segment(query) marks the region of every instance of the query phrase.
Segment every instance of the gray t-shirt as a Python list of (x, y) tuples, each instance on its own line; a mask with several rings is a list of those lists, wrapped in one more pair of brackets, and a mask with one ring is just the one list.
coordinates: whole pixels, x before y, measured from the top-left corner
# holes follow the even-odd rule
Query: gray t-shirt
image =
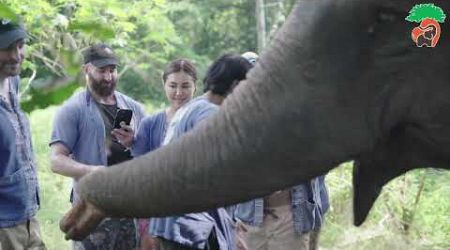
[(103, 104), (96, 102), (96, 106), (97, 105), (102, 116), (105, 128), (105, 142), (107, 150), (107, 165), (109, 166), (123, 162), (132, 159), (131, 152), (124, 147), (111, 133), (113, 129), (116, 114), (119, 109), (116, 104), (112, 105)]

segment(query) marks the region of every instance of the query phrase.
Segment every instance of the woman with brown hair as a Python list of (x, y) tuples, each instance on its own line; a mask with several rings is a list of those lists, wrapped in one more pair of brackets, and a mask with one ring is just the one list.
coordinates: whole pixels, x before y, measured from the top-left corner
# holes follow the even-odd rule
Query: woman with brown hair
[[(164, 110), (146, 118), (142, 121), (132, 147), (132, 152), (133, 156), (138, 156), (154, 150), (160, 147), (164, 139), (168, 124), (175, 113), (179, 108), (192, 99), (196, 88), (195, 83), (197, 79), (197, 74), (195, 66), (189, 60), (183, 59), (178, 59), (169, 63), (164, 71), (162, 78), (165, 95), (169, 102), (169, 106)], [(150, 219), (139, 219), (139, 231), (140, 245), (142, 250), (146, 249), (150, 250), (157, 249), (159, 244), (158, 240), (149, 234), (148, 230)]]

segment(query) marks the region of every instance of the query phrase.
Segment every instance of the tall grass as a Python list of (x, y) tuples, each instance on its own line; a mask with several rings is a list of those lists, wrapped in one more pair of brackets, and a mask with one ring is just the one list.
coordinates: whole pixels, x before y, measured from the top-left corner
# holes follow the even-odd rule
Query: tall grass
[(44, 110), (37, 110), (32, 113), (30, 117), (30, 124), (32, 129), (33, 141), (33, 146), (38, 160), (41, 208), (37, 215), (40, 222), (43, 238), (49, 250), (60, 250), (69, 249), (69, 242), (64, 240), (64, 236), (60, 230), (58, 224), (60, 219), (70, 206), (69, 199), (70, 185), (71, 179), (52, 173), (49, 167), (49, 148), (48, 144), (50, 140), (53, 119), (56, 108), (52, 107)]
[[(320, 239), (320, 249), (327, 249), (450, 249), (450, 172), (431, 170), (416, 170), (389, 183), (383, 190), (382, 194), (375, 204), (366, 222), (360, 227), (353, 227), (352, 222), (352, 206), (351, 163), (346, 163), (340, 167), (330, 172), (326, 179), (331, 197), (331, 208), (327, 215)], [(58, 225), (60, 219), (70, 206), (69, 201), (70, 179), (52, 173), (49, 168), (49, 142), (55, 108), (51, 107), (47, 109), (34, 111), (30, 117), (32, 129), (34, 146), (39, 165), (39, 178), (41, 190), (41, 209), (38, 214), (44, 240), (49, 250), (62, 250), (69, 249), (69, 242), (65, 241)], [(421, 185), (423, 181), (422, 191), (416, 206), (418, 191)], [(156, 109), (151, 106), (147, 106), (148, 114)]]

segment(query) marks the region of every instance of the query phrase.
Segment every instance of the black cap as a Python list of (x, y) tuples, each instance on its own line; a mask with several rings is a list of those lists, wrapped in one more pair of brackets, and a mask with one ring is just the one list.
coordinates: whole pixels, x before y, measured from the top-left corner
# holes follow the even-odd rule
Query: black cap
[(0, 49), (5, 49), (18, 40), (27, 38), (27, 34), (23, 26), (19, 23), (14, 22), (6, 19), (0, 19)]
[(96, 44), (89, 47), (83, 50), (82, 52), (84, 60), (84, 64), (90, 63), (94, 65), (96, 67), (103, 67), (109, 65), (118, 65), (118, 59), (115, 54), (111, 47), (103, 43), (99, 43), (101, 44)]

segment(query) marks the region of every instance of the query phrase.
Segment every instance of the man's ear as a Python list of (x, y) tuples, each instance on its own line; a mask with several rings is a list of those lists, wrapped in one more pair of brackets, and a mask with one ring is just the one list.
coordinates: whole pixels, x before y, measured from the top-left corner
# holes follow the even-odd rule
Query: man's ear
[(82, 67), (82, 69), (83, 73), (87, 74), (89, 71), (90, 65), (88, 64), (84, 64)]

